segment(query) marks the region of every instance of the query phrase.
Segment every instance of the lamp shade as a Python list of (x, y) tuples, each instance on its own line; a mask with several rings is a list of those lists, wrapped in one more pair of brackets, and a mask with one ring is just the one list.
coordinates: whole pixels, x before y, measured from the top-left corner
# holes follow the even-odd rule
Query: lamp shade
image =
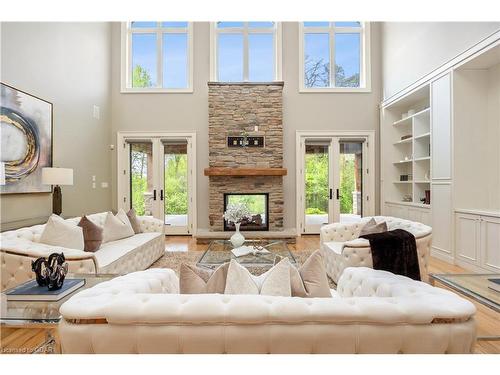
[(42, 168), (42, 184), (51, 185), (73, 185), (73, 169), (67, 168)]
[(5, 170), (5, 164), (4, 162), (0, 162), (0, 185), (6, 185)]

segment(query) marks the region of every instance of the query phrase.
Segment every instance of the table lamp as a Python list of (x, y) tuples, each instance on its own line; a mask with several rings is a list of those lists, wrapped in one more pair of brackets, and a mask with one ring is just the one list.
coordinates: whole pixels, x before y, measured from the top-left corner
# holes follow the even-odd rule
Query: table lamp
[(53, 213), (59, 215), (62, 213), (62, 195), (60, 185), (73, 185), (73, 169), (67, 168), (56, 168), (42, 168), (42, 184), (50, 185), (54, 185), (53, 198)]

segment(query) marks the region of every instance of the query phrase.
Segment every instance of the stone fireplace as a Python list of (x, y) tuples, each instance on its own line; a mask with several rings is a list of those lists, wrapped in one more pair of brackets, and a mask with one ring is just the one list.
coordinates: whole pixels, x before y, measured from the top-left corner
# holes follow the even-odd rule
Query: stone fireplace
[(209, 178), (209, 217), (210, 231), (234, 230), (234, 227), (224, 223), (223, 214), (227, 197), (231, 195), (243, 195), (262, 194), (267, 197), (266, 225), (257, 229), (255, 224), (243, 230), (260, 230), (283, 231), (283, 177), (286, 173), (283, 163), (282, 82), (262, 83), (215, 83), (209, 82), (209, 167), (204, 172)]

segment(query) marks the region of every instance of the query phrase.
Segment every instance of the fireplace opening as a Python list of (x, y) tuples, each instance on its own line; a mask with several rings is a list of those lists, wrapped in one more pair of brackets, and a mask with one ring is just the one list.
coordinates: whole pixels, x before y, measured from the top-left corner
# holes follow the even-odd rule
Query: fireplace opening
[[(229, 204), (232, 203), (244, 203), (252, 214), (252, 219), (241, 221), (240, 230), (245, 231), (269, 231), (269, 193), (224, 193), (224, 212)], [(235, 227), (233, 223), (229, 223), (224, 219), (224, 231), (234, 231)]]

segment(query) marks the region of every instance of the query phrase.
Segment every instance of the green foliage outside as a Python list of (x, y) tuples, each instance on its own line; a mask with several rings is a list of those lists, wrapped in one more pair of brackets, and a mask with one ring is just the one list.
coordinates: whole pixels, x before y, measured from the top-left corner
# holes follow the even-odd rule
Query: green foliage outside
[[(165, 156), (165, 214), (172, 215), (180, 215), (187, 214), (188, 210), (187, 160), (187, 154), (170, 154)], [(148, 191), (147, 180), (147, 153), (143, 151), (136, 151), (132, 150), (131, 160), (132, 172), (132, 206), (139, 216), (146, 214), (145, 209), (145, 195)]]
[[(328, 178), (329, 174), (328, 167), (328, 154), (324, 153), (317, 153), (315, 154), (306, 154), (305, 181), (306, 205), (306, 214), (310, 215), (319, 214), (326, 214), (328, 211), (329, 189)], [(355, 159), (354, 154), (342, 154), (340, 157), (340, 178), (341, 182), (340, 189), (340, 213), (353, 213), (353, 197), (352, 192), (356, 191), (355, 180)]]
[(340, 171), (340, 179), (341, 183), (340, 188), (340, 213), (353, 213), (353, 192), (356, 191), (355, 178), (355, 154), (340, 154), (340, 162), (341, 166)]
[(328, 212), (329, 186), (328, 178), (329, 174), (328, 167), (328, 153), (307, 153), (305, 156), (305, 184), (306, 206), (306, 214), (325, 214)]
[(136, 211), (137, 215), (144, 215), (145, 213), (144, 194), (143, 194), (146, 190), (147, 186), (147, 182), (145, 177), (140, 178), (140, 175), (132, 174), (132, 208)]
[(142, 67), (139, 65), (135, 65), (133, 69), (132, 78), (132, 87), (137, 87), (141, 88), (148, 87), (152, 87), (152, 81), (150, 76), (146, 69)]
[(183, 215), (188, 213), (188, 191), (187, 176), (188, 178), (187, 169), (187, 154), (169, 154), (165, 156), (165, 187), (166, 191), (165, 200), (165, 213), (168, 215)]
[(228, 203), (240, 203), (244, 204), (247, 208), (253, 215), (262, 214), (266, 214), (265, 207), (265, 196), (249, 195), (231, 195), (229, 199)]

